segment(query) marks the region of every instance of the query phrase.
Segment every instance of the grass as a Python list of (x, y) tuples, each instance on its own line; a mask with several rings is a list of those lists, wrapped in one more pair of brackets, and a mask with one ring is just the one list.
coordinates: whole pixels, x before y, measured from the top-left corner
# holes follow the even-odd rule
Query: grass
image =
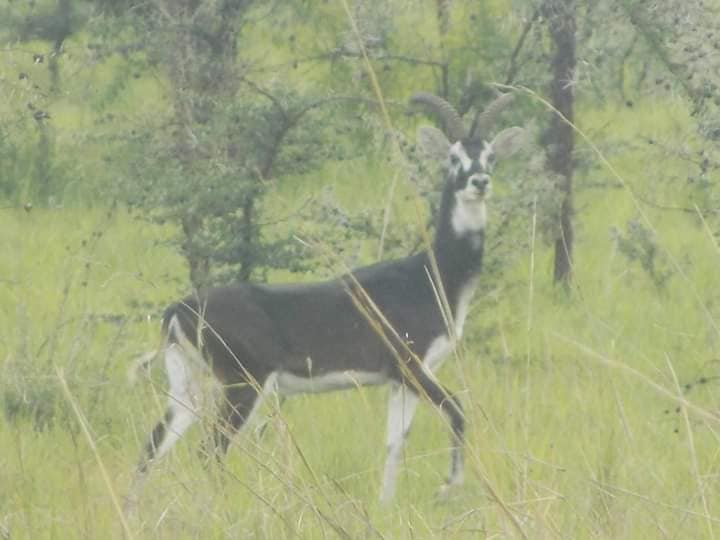
[[(720, 249), (698, 216), (640, 206), (657, 247), (656, 269), (671, 276), (661, 282), (620, 251), (610, 235), (613, 227), (623, 230), (639, 209), (628, 191), (603, 188), (578, 192), (577, 249), (571, 297), (550, 286), (551, 254), (540, 239), (502, 276), (488, 293), (475, 299), (466, 328), (462, 358), (448, 361), (439, 376), (460, 394), (468, 415), (467, 483), (442, 502), (434, 496), (448, 469), (448, 428), (435, 410), (420, 406), (408, 444), (396, 502), (385, 509), (377, 503), (384, 456), (386, 388), (292, 398), (272, 420), (262, 441), (252, 436), (237, 441), (224, 468), (203, 469), (195, 452), (208, 423), (194, 430), (154, 471), (140, 501), (138, 515), (123, 521), (113, 501), (127, 494), (136, 460), (150, 430), (163, 412), (164, 377), (159, 367), (132, 385), (126, 376), (136, 356), (158, 345), (158, 317), (165, 305), (186, 292), (186, 269), (181, 258), (166, 243), (174, 231), (137, 221), (121, 210), (0, 210), (0, 409), (0, 538), (344, 538), (715, 538), (720, 530), (720, 454), (718, 417)], [(675, 132), (677, 148), (692, 148), (687, 112), (678, 104), (643, 99), (632, 108), (583, 109), (581, 128), (594, 139), (612, 121), (613, 164), (620, 170), (626, 187), (652, 194), (658, 204), (687, 206), (687, 164), (638, 145), (642, 137), (668, 141)], [(98, 65), (66, 93), (91, 102), (97, 113), (80, 114), (85, 106), (69, 98), (53, 104), (59, 157), (80, 178), (104, 177), (110, 170), (101, 159), (107, 152), (106, 142), (77, 144), (75, 130), (101, 121), (99, 110), (133, 110), (133, 122), (163, 106), (162, 89), (151, 77), (124, 81), (121, 59)], [(383, 209), (388, 188), (370, 180), (388, 175), (382, 165), (357, 164), (368, 178), (346, 183), (346, 163), (320, 171), (317, 183), (334, 184), (338, 201), (351, 207), (357, 199)], [(409, 43), (433, 34), (424, 12), (412, 16), (422, 23), (399, 28), (398, 42)], [(16, 100), (7, 102), (6, 111), (23, 110), (32, 90), (18, 82)], [(416, 222), (412, 203), (392, 206), (392, 221)], [(600, 162), (583, 142), (578, 151), (587, 162)], [(580, 173), (607, 184), (608, 170)], [(279, 44), (270, 54), (277, 62), (291, 59)], [(131, 117), (119, 113), (106, 129), (115, 130)], [(297, 193), (282, 192), (289, 200), (316, 187), (300, 183)], [(316, 75), (300, 69), (297, 84), (309, 84)], [(284, 200), (275, 200), (279, 215), (293, 214)], [(45, 74), (36, 67), (32, 79), (46, 88)], [(85, 65), (66, 57), (71, 74)], [(395, 201), (403, 201), (405, 187), (400, 181)], [(433, 86), (416, 78), (413, 70), (413, 87)], [(368, 248), (359, 258), (372, 259), (376, 250)], [(68, 184), (68, 199), (81, 186)], [(653, 177), (674, 179), (654, 186)]]
[[(534, 251), (535, 269), (529, 274), (529, 256), (502, 278), (498, 291), (475, 300), (466, 332), (464, 358), (448, 362), (440, 377), (459, 390), (468, 411), (467, 483), (442, 502), (434, 496), (448, 469), (447, 430), (442, 418), (430, 407), (421, 407), (411, 434), (396, 502), (386, 509), (376, 502), (384, 456), (385, 388), (294, 398), (271, 421), (265, 437), (238, 440), (224, 469), (204, 469), (194, 453), (206, 427), (197, 428), (153, 473), (141, 499), (139, 515), (126, 523), (132, 537), (303, 538), (343, 537), (428, 538), (525, 537), (532, 538), (713, 538), (720, 525), (717, 506), (720, 457), (718, 449), (717, 336), (715, 322), (718, 254), (704, 230), (682, 217), (657, 219), (658, 235), (682, 266), (660, 291), (646, 272), (614, 251), (609, 238), (606, 207), (582, 214), (573, 297), (568, 298), (548, 284), (550, 252), (538, 242)], [(112, 500), (127, 493), (135, 460), (151, 426), (162, 415), (162, 370), (129, 386), (126, 373), (136, 355), (157, 346), (157, 318), (163, 305), (183, 292), (185, 266), (166, 242), (172, 231), (138, 222), (122, 211), (35, 210), (0, 213), (2, 241), (10, 255), (1, 260), (2, 393), (5, 417), (0, 427), (0, 530), (15, 538), (120, 537), (124, 530)]]
[[(410, 437), (396, 503), (384, 509), (377, 502), (384, 455), (386, 388), (292, 398), (271, 420), (262, 441), (253, 435), (237, 441), (225, 466), (204, 470), (195, 452), (211, 419), (193, 432), (155, 469), (139, 503), (139, 513), (123, 522), (114, 503), (128, 492), (139, 451), (164, 408), (164, 377), (159, 367), (132, 385), (126, 376), (136, 356), (157, 346), (159, 315), (166, 304), (185, 293), (187, 268), (168, 242), (174, 230), (141, 222), (121, 210), (3, 210), (0, 214), (0, 241), (8, 254), (0, 260), (0, 390), (4, 419), (0, 427), (0, 535), (16, 538), (94, 537), (311, 538), (494, 538), (714, 538), (720, 526), (718, 499), (720, 475), (718, 377), (719, 363), (718, 299), (720, 250), (708, 224), (692, 214), (642, 207), (641, 228), (634, 233), (653, 252), (624, 252), (613, 234), (631, 238), (629, 220), (638, 216), (638, 203), (628, 189), (578, 191), (577, 249), (572, 293), (568, 295), (549, 284), (553, 254), (528, 226), (532, 250), (518, 254), (503, 276), (485, 276), (493, 285), (473, 301), (460, 358), (448, 362), (439, 376), (460, 393), (468, 415), (467, 482), (443, 502), (434, 496), (448, 469), (448, 430), (443, 418), (429, 407), (420, 407)], [(648, 187), (639, 149), (630, 149), (616, 163), (633, 191)], [(380, 208), (387, 190), (362, 181), (353, 189), (335, 181), (340, 202), (369, 199)], [(391, 222), (417, 218), (400, 185)], [(680, 195), (672, 185), (647, 188), (661, 201), (675, 201)], [(297, 190), (279, 193), (271, 202), (288, 215), (288, 200), (302, 200)], [(637, 138), (638, 133), (617, 132), (616, 137)], [(358, 256), (371, 261), (375, 247)]]

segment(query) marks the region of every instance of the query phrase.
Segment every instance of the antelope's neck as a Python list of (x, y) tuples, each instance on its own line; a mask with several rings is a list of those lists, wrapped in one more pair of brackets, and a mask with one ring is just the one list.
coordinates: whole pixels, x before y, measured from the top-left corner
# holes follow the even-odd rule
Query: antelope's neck
[(456, 322), (457, 335), (461, 334), (464, 319), (470, 299), (476, 288), (482, 265), (487, 214), (484, 200), (472, 201), (457, 200), (452, 184), (448, 183), (443, 193), (434, 242), (433, 249), (444, 291)]
[(453, 230), (438, 230), (434, 247), (434, 253), (443, 287), (449, 304), (455, 318), (464, 318), (462, 312), (467, 310), (460, 304), (466, 304), (472, 296), (477, 285), (479, 274), (481, 270), (484, 247), (484, 230), (468, 232), (460, 236), (456, 235)]

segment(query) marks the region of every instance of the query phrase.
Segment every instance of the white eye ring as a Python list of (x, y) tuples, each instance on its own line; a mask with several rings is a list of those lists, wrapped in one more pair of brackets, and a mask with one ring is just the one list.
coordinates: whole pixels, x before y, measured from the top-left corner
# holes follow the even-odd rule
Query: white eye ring
[(454, 166), (458, 165), (460, 161), (459, 157), (453, 154), (453, 155), (450, 156), (450, 164)]

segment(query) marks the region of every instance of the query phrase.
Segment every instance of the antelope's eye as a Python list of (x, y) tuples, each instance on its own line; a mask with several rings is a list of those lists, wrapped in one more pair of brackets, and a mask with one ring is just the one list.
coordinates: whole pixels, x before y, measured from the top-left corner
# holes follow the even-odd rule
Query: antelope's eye
[(450, 164), (453, 166), (457, 166), (459, 163), (460, 162), (459, 157), (453, 154), (451, 154), (450, 157)]

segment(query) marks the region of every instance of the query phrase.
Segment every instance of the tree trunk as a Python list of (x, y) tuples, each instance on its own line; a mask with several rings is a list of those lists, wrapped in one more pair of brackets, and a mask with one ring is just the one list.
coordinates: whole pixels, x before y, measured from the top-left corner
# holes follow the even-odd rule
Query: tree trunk
[[(196, 142), (193, 133), (195, 118), (193, 104), (194, 88), (196, 84), (193, 76), (197, 69), (197, 64), (200, 60), (193, 48), (189, 28), (193, 12), (191, 6), (178, 2), (174, 7), (174, 15), (177, 28), (175, 32), (169, 72), (173, 87), (173, 104), (175, 125), (174, 140), (176, 158), (180, 161), (183, 177), (193, 177), (193, 163), (197, 157)], [(188, 263), (190, 280), (194, 290), (199, 290), (207, 285), (209, 278), (210, 263), (207, 257), (200, 254), (196, 248), (196, 240), (202, 226), (201, 218), (189, 212), (180, 218), (183, 239), (181, 243), (183, 253)], [(169, 5), (167, 13), (172, 13)]]
[[(170, 17), (175, 28), (171, 52), (169, 56), (169, 74), (173, 89), (173, 102), (175, 127), (174, 142), (176, 158), (180, 163), (182, 174), (188, 178), (196, 177), (202, 168), (197, 162), (205, 158), (199, 147), (193, 131), (210, 117), (216, 100), (231, 93), (237, 50), (234, 24), (243, 11), (250, 5), (251, 0), (226, 0), (222, 2), (204, 2), (197, 0), (158, 0), (157, 4), (165, 17)], [(204, 220), (191, 209), (180, 220), (183, 234), (182, 251), (189, 265), (191, 285), (197, 290), (207, 286), (210, 280), (211, 260), (207, 254), (197, 248), (197, 238), (202, 232)], [(195, 25), (196, 14), (204, 9), (213, 9), (220, 22), (210, 31), (199, 32)], [(248, 211), (249, 220), (255, 215)]]
[(574, 132), (568, 122), (574, 122), (574, 78), (576, 66), (576, 0), (546, 0), (543, 7), (543, 14), (547, 20), (554, 47), (554, 54), (552, 62), (553, 77), (551, 85), (551, 96), (552, 104), (563, 117), (554, 113), (544, 137), (547, 150), (547, 165), (550, 171), (561, 179), (558, 188), (561, 192), (562, 200), (559, 217), (559, 235), (555, 242), (554, 275), (555, 283), (570, 284), (572, 274), (573, 248), (573, 198), (572, 183), (574, 166), (573, 161)]
[(48, 57), (48, 67), (50, 74), (50, 90), (53, 95), (60, 95), (60, 58), (63, 52), (63, 45), (65, 41), (72, 33), (71, 22), (73, 14), (73, 4), (68, 0), (58, 0), (56, 12), (54, 18), (56, 23), (54, 32), (52, 53)]

